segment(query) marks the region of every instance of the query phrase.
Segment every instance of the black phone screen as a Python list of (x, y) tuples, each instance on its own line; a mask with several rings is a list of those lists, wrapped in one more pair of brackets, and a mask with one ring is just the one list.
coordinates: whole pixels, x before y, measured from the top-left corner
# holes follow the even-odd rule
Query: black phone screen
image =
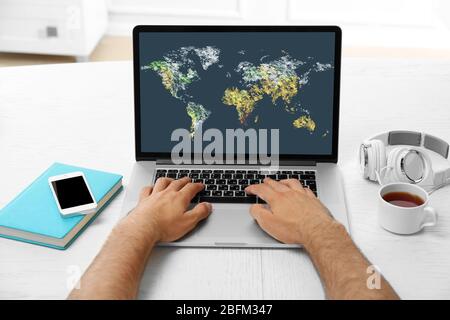
[(93, 203), (94, 201), (91, 196), (88, 188), (82, 176), (77, 176), (69, 178), (55, 181), (52, 181), (52, 185), (60, 206), (62, 210), (63, 209), (89, 204)]

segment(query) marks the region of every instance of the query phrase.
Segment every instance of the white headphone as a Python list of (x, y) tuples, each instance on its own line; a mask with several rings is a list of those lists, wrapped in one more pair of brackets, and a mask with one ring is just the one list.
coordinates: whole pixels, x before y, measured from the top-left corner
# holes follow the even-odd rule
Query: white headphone
[[(359, 151), (359, 160), (363, 177), (372, 181), (377, 181), (381, 183), (392, 182), (405, 182), (422, 185), (422, 187), (434, 190), (450, 182), (449, 144), (443, 140), (434, 136), (423, 133), (410, 131), (392, 131), (376, 135), (364, 141), (361, 145)], [(381, 181), (384, 175), (384, 181)]]

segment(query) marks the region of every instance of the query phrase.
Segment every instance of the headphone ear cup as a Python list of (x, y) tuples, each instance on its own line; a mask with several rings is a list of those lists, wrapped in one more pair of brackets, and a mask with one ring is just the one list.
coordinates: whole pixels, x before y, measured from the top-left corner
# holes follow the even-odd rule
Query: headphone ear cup
[(367, 147), (367, 178), (370, 180), (372, 180), (373, 173), (373, 168), (375, 167), (376, 163), (375, 164), (374, 150), (372, 145), (369, 145), (368, 149)]
[(368, 179), (369, 179), (370, 173), (369, 148), (370, 150), (370, 141), (368, 140), (364, 140), (360, 146), (359, 151), (359, 155), (358, 155), (360, 163), (360, 167), (363, 178)]
[(372, 180), (373, 180), (373, 171), (376, 164), (375, 162), (374, 153), (374, 149), (370, 141), (367, 145), (367, 179)]
[(373, 179), (376, 180), (376, 173), (379, 172), (380, 166), (380, 147), (378, 141), (374, 141), (373, 144), (374, 150), (374, 154), (375, 164), (373, 174)]
[(401, 169), (398, 165), (397, 162), (398, 155), (405, 150), (405, 148), (399, 147), (400, 148), (395, 148), (390, 152), (388, 157), (387, 158), (387, 166), (392, 170), (392, 174), (391, 176), (395, 179), (391, 182), (408, 182), (405, 176), (402, 174)]
[(383, 145), (381, 146), (380, 147), (379, 159), (380, 161), (378, 171), (379, 174), (380, 172), (380, 170), (386, 167), (387, 164), (386, 149), (382, 141), (379, 142)]
[(386, 165), (387, 167), (386, 174), (389, 181), (389, 177), (391, 177), (393, 169), (394, 171), (395, 169), (395, 165), (392, 160), (395, 154), (398, 150), (398, 148), (391, 149), (387, 157), (387, 160)]
[(385, 152), (385, 148), (384, 143), (380, 140), (375, 139), (371, 141), (372, 151), (373, 151), (372, 155), (373, 163), (372, 161), (371, 180), (373, 181), (377, 181), (377, 172), (379, 173), (381, 168), (384, 167), (385, 161), (386, 163)]
[[(405, 182), (412, 183), (417, 183), (419, 184), (425, 181), (428, 181), (429, 176), (433, 177), (433, 172), (431, 160), (427, 153), (417, 148), (403, 148), (396, 156), (396, 160), (394, 160), (397, 164), (398, 169), (397, 170), (398, 176), (400, 180)], [(416, 152), (421, 158), (423, 162), (423, 167), (421, 167), (421, 173), (419, 167), (415, 167), (411, 168), (410, 169), (411, 163), (404, 163), (404, 167), (398, 165), (399, 163), (398, 159), (406, 159), (406, 155), (412, 151)], [(412, 179), (406, 172), (413, 175)], [(430, 183), (433, 184), (433, 182)]]
[(423, 152), (419, 151), (423, 158), (425, 162), (424, 172), (423, 173), (423, 180), (426, 181), (430, 176), (434, 177), (433, 167), (432, 165), (432, 161), (430, 157), (427, 153), (428, 152)]

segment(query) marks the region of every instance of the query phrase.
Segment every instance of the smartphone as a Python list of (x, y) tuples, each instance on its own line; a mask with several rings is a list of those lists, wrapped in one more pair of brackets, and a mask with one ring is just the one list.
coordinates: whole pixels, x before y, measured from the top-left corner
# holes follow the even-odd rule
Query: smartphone
[(97, 207), (97, 203), (93, 195), (85, 177), (82, 172), (74, 172), (61, 175), (49, 177), (48, 181), (57, 205), (62, 216), (66, 217), (81, 214), (87, 214), (95, 212)]

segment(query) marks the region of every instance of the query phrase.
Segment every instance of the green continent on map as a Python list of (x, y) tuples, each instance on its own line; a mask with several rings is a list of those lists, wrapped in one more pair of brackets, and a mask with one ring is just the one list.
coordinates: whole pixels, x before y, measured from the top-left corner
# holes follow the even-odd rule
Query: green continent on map
[(191, 119), (191, 123), (190, 132), (191, 136), (193, 136), (195, 132), (204, 121), (208, 118), (211, 113), (210, 111), (205, 109), (201, 104), (197, 104), (193, 102), (189, 102), (186, 107), (186, 111), (188, 115)]
[(190, 68), (184, 74), (180, 69), (180, 63), (169, 62), (162, 60), (151, 61), (151, 63), (145, 67), (153, 71), (154, 71), (161, 77), (163, 86), (170, 92), (172, 96), (176, 98), (180, 98), (177, 92), (186, 90), (187, 86), (193, 82), (200, 79), (196, 71)]

